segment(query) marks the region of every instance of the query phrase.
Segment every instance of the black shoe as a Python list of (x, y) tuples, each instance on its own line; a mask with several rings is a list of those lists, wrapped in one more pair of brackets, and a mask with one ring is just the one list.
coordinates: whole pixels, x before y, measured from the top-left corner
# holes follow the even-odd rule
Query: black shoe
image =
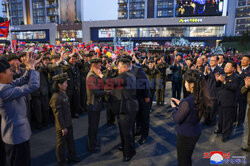
[(77, 156), (76, 158), (72, 159), (70, 159), (68, 158), (67, 162), (70, 163), (77, 163), (81, 161)]
[(241, 147), (242, 150), (248, 152), (250, 152), (250, 147), (246, 146), (247, 147)]
[(72, 118), (79, 118), (79, 115), (78, 114), (74, 114), (73, 116), (72, 114)]
[(214, 133), (216, 134), (220, 134), (223, 133), (219, 130), (215, 130)]
[(229, 137), (225, 137), (227, 138), (222, 138), (222, 142), (227, 142), (229, 139)]
[(133, 156), (135, 156), (136, 153), (134, 153), (134, 154), (129, 157), (130, 156), (124, 156), (123, 158), (123, 162), (127, 162), (131, 160)]
[(121, 145), (120, 147), (119, 145), (118, 150), (123, 151), (123, 147)]
[(143, 145), (146, 141), (146, 139), (144, 138), (142, 138), (137, 142), (141, 145)]

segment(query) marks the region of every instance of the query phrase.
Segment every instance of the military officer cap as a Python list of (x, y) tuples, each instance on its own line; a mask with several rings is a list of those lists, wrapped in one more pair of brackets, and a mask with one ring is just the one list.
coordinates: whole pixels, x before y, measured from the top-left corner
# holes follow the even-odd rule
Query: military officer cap
[(11, 53), (6, 57), (8, 61), (10, 61), (15, 59), (19, 60), (19, 59), (15, 53)]
[(5, 71), (7, 69), (11, 67), (8, 61), (5, 57), (1, 56), (0, 59), (0, 73)]
[(26, 56), (26, 53), (25, 52), (21, 52), (19, 55), (20, 58)]
[(51, 61), (53, 59), (60, 58), (60, 55), (56, 54), (51, 56)]
[(155, 61), (151, 59), (147, 62), (150, 63), (154, 63)]
[(91, 64), (98, 63), (102, 63), (102, 59), (98, 58), (92, 58), (90, 61)]
[(108, 58), (108, 56), (107, 55), (103, 55), (103, 58)]
[(122, 58), (118, 61), (120, 62), (125, 63), (130, 63), (131, 61), (127, 58)]
[(52, 80), (53, 79), (55, 81), (59, 81), (60, 82), (68, 80), (70, 80), (67, 73), (63, 73), (53, 76)]
[(122, 57), (122, 59), (125, 58), (129, 60), (130, 61), (132, 61), (132, 57), (128, 55), (126, 55)]
[(48, 59), (49, 61), (50, 59), (50, 57), (48, 56), (44, 56), (43, 59), (44, 60)]
[(92, 57), (94, 55), (90, 54), (87, 54), (86, 57)]

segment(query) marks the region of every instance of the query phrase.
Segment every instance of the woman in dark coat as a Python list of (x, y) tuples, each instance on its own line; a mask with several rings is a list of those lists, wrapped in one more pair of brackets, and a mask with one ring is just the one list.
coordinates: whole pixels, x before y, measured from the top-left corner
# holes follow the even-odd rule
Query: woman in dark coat
[(186, 90), (192, 94), (180, 101), (174, 98), (171, 99), (171, 105), (174, 109), (173, 116), (172, 114), (173, 119), (176, 124), (177, 138), (177, 152), (178, 166), (190, 166), (193, 164), (191, 159), (194, 148), (201, 134), (200, 121), (203, 115), (207, 115), (206, 111), (210, 109), (206, 109), (210, 106), (210, 96), (207, 90), (206, 83), (201, 73), (197, 70), (190, 69), (185, 72), (184, 78)]

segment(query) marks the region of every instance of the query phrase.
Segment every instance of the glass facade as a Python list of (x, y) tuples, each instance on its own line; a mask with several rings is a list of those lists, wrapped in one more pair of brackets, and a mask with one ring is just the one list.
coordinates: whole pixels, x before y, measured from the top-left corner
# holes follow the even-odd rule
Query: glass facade
[(145, 17), (145, 0), (130, 0), (129, 6), (130, 14), (129, 12), (129, 17), (130, 19), (143, 18)]
[(173, 17), (174, 1), (175, 0), (157, 0), (157, 17)]
[(239, 36), (244, 33), (242, 32), (250, 31), (250, 0), (238, 0), (238, 2), (236, 10), (235, 31), (235, 35)]
[(63, 38), (82, 38), (82, 30), (61, 30), (60, 32), (59, 30), (59, 34), (60, 36), (58, 37)]
[(12, 32), (12, 35), (13, 37), (18, 39), (19, 40), (23, 40), (34, 39), (32, 40), (37, 39), (46, 39), (46, 32), (44, 31), (26, 31), (24, 32)]
[(10, 9), (11, 20), (11, 24), (13, 25), (17, 25), (24, 24), (23, 13), (23, 4), (22, 0), (11, 0), (10, 2), (9, 0), (10, 6), (11, 11)]
[(177, 26), (175, 27), (148, 27), (128, 28), (111, 28), (99, 29), (99, 30), (98, 34), (99, 38), (112, 38), (116, 36), (119, 37), (222, 37), (224, 33), (224, 26), (191, 26), (189, 27), (185, 26), (185, 27), (181, 26)]

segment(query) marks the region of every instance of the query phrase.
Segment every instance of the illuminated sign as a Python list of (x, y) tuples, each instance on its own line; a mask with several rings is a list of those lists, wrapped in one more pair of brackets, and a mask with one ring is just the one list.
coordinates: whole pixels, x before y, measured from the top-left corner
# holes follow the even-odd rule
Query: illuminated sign
[(199, 23), (203, 21), (201, 18), (197, 18), (185, 19), (181, 18), (183, 19), (179, 19), (179, 23)]
[(75, 38), (62, 38), (62, 41), (67, 41), (67, 42), (71, 41), (75, 41)]

